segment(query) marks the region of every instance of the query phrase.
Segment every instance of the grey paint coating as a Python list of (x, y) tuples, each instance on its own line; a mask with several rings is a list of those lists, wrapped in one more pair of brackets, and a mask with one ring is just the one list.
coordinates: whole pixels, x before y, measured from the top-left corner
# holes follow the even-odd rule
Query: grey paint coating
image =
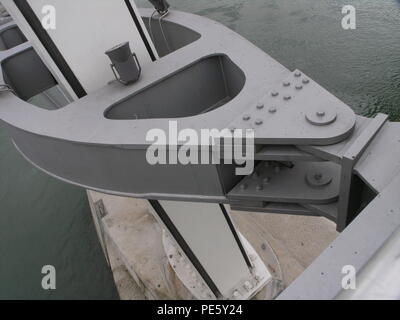
[(0, 64), (1, 68), (0, 79), (0, 84), (6, 84), (12, 87), (16, 94), (22, 99), (26, 101), (42, 92), (55, 86), (57, 82), (34, 50), (32, 46), (24, 36), (14, 22), (11, 22), (0, 26), (0, 48), (5, 49), (0, 52)]
[(381, 192), (391, 181), (395, 177), (400, 173), (400, 125), (397, 123), (387, 122), (372, 141), (356, 165), (354, 169), (361, 178), (365, 181), (367, 181), (371, 188), (377, 192)]
[[(170, 199), (186, 201), (228, 202), (236, 200), (229, 193), (242, 179), (234, 175), (235, 165), (149, 165), (145, 156), (149, 143), (145, 138), (148, 131), (154, 128), (162, 129), (167, 132), (170, 119), (177, 121), (179, 129), (190, 128), (198, 131), (204, 128), (228, 128), (255, 129), (257, 147), (256, 160), (299, 161), (300, 165), (280, 176), (272, 184), (277, 191), (273, 196), (261, 191), (257, 199), (264, 205), (254, 206), (254, 194), (240, 195), (240, 200), (249, 202), (250, 206), (268, 210), (268, 203), (273, 203), (275, 208), (286, 203), (303, 204), (295, 210), (338, 219), (337, 200), (337, 174), (332, 175), (333, 182), (323, 188), (330, 191), (317, 197), (307, 194), (306, 180), (315, 173), (315, 168), (322, 165), (325, 177), (334, 163), (319, 164), (315, 162), (325, 160), (342, 164), (343, 155), (364, 131), (370, 120), (355, 115), (352, 110), (300, 71), (290, 72), (266, 54), (232, 31), (215, 22), (199, 16), (173, 11), (166, 17), (165, 30), (173, 52), (164, 52), (163, 58), (144, 68), (141, 80), (130, 86), (124, 86), (117, 82), (110, 82), (99, 90), (61, 109), (52, 111), (36, 108), (7, 92), (0, 94), (0, 118), (8, 129), (18, 149), (31, 162), (46, 172), (62, 180), (106, 193), (151, 199)], [(28, 42), (0, 54), (2, 63), (16, 59), (20, 53), (32, 48)], [(12, 86), (31, 89), (31, 84), (17, 79)], [(157, 46), (161, 46), (160, 30), (154, 29), (152, 34)], [(8, 72), (18, 79), (24, 79), (20, 70), (15, 69)], [(301, 181), (290, 191), (284, 181)], [(36, 81), (44, 91), (51, 81)], [(143, 9), (143, 15), (148, 18), (153, 11)], [(45, 80), (47, 70), (36, 73)], [(268, 147), (280, 151), (267, 153)], [(332, 202), (328, 208), (322, 204)], [(312, 166), (302, 163), (312, 161)]]
[(214, 110), (232, 100), (240, 93), (245, 83), (245, 77), (242, 71), (225, 55), (212, 55), (198, 61), (186, 68), (177, 72), (161, 81), (156, 83), (112, 106), (104, 112), (107, 119), (144, 119), (181, 118), (194, 116)]
[(357, 213), (357, 203), (354, 204), (354, 194), (351, 192), (361, 192), (357, 187), (354, 191), (353, 172), (354, 166), (370, 143), (386, 122), (388, 118), (388, 115), (378, 114), (368, 125), (347, 150), (344, 154), (342, 158), (341, 183), (340, 188), (340, 200), (338, 206), (338, 222), (337, 220), (338, 230), (341, 231), (353, 220)]
[[(276, 166), (265, 163), (261, 164), (257, 167), (252, 175), (245, 178), (228, 194), (228, 199), (233, 200), (249, 200), (269, 202), (298, 203), (323, 204), (337, 201), (339, 193), (339, 185), (340, 167), (334, 163), (324, 162), (295, 162), (293, 168), (286, 168), (283, 166)], [(327, 177), (327, 181), (318, 186), (308, 179), (317, 175), (320, 175), (316, 181), (322, 181)]]
[[(135, 93), (139, 92), (208, 56), (217, 55), (226, 55), (245, 73), (246, 81), (243, 89), (236, 98), (213, 111), (192, 117), (181, 118), (178, 122), (179, 128), (190, 128), (201, 130), (206, 122), (208, 128), (227, 128), (232, 120), (243, 113), (246, 109), (256, 105), (258, 101), (290, 75), (285, 68), (259, 49), (232, 31), (217, 23), (202, 17), (173, 11), (165, 18), (188, 26), (201, 34), (201, 38), (153, 63), (144, 69), (141, 80), (133, 85), (126, 87), (114, 82), (91, 94), (59, 110), (48, 112), (34, 108), (22, 101), (17, 101), (14, 96), (5, 94), (0, 97), (2, 106), (0, 116), (3, 121), (14, 127), (39, 135), (67, 141), (73, 143), (112, 145), (126, 146), (132, 148), (149, 145), (145, 138), (148, 131), (154, 128), (158, 128), (168, 131), (168, 119), (158, 119), (146, 120), (110, 121), (104, 117), (105, 110)], [(304, 116), (297, 118), (298, 112), (288, 113), (288, 126), (305, 130), (303, 135), (297, 130), (282, 137), (271, 130), (264, 134), (259, 134), (259, 139), (277, 141), (281, 144), (309, 144), (315, 142), (326, 144), (338, 142), (350, 134), (355, 122), (354, 112), (347, 106), (338, 102), (326, 90), (310, 90), (308, 94), (302, 95), (301, 101), (313, 99), (317, 93), (330, 103), (338, 103), (337, 108), (345, 114), (343, 121), (337, 121), (338, 125), (322, 127), (309, 125)], [(297, 106), (307, 111), (307, 103)], [(276, 129), (286, 126), (275, 123)], [(171, 96), (183, 93), (179, 92), (170, 92)], [(293, 102), (289, 104), (293, 109), (297, 105)]]
[[(168, 131), (169, 120), (177, 120), (179, 128), (191, 128), (198, 131), (205, 127), (222, 129), (226, 128), (238, 117), (249, 109), (254, 108), (260, 100), (278, 87), (282, 87), (282, 95), (287, 90), (296, 90), (295, 81), (301, 81), (307, 88), (302, 93), (294, 94), (291, 101), (282, 100), (282, 111), (275, 116), (283, 122), (275, 121), (271, 122), (276, 130), (256, 131), (256, 141), (275, 144), (329, 144), (342, 140), (351, 133), (355, 122), (355, 116), (352, 110), (308, 78), (297, 76), (297, 71), (292, 73), (249, 42), (230, 30), (215, 22), (199, 16), (173, 11), (168, 15), (167, 20), (191, 29), (201, 37), (144, 68), (140, 81), (130, 86), (124, 86), (116, 82), (109, 83), (99, 90), (61, 109), (50, 111), (36, 108), (7, 92), (0, 95), (0, 118), (5, 124), (18, 148), (30, 161), (43, 170), (61, 179), (87, 188), (118, 195), (158, 199), (191, 199), (209, 201), (226, 201), (225, 189), (234, 182), (228, 173), (233, 171), (230, 166), (195, 165), (185, 166), (152, 166), (147, 163), (145, 153), (149, 144), (146, 140), (146, 134), (150, 129), (157, 128)], [(166, 99), (181, 99), (180, 109), (185, 108), (185, 103), (189, 101), (182, 83), (172, 81), (171, 91), (160, 93), (169, 79), (179, 78), (184, 70), (192, 70), (200, 61), (213, 61), (212, 66), (202, 67), (197, 87), (206, 94), (196, 96), (200, 108), (192, 111), (200, 114), (181, 118), (112, 120), (106, 118), (104, 113), (112, 107), (144, 94), (145, 90), (154, 90), (163, 100), (152, 99), (152, 107), (162, 109)], [(331, 105), (339, 116), (333, 124), (324, 126), (314, 126), (304, 117), (309, 107), (312, 111), (318, 104), (319, 98), (321, 103)], [(210, 81), (209, 71), (218, 75), (216, 60), (230, 76), (231, 85), (226, 85), (226, 92), (218, 89), (213, 100), (207, 101), (211, 88), (205, 86), (204, 81)], [(289, 87), (284, 87), (282, 81), (292, 77), (296, 78)], [(269, 118), (269, 111), (257, 111), (265, 113), (259, 117)], [(226, 82), (227, 76), (223, 77), (219, 73), (220, 81)], [(152, 10), (144, 10), (145, 15), (149, 16)], [(210, 105), (213, 110), (206, 112)], [(220, 97), (222, 101), (216, 102)]]
[(342, 284), (342, 280), (345, 275), (342, 271), (343, 267), (350, 265), (354, 267), (357, 272), (360, 272), (363, 268), (385, 244), (386, 242), (400, 226), (400, 200), (399, 196), (400, 184), (400, 176), (397, 176), (367, 208), (346, 229), (316, 260), (313, 264), (306, 269), (301, 276), (292, 283), (278, 298), (279, 300), (306, 299), (319, 300), (333, 299), (343, 291)]
[(1, 25), (0, 30), (0, 51), (3, 51), (8, 50), (27, 41), (27, 40), (20, 30), (14, 22), (11, 22)]

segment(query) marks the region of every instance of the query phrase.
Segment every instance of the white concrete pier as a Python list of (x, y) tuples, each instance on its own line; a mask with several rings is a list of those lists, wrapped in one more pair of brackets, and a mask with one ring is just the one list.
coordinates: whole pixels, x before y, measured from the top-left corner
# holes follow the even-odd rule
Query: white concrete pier
[[(115, 281), (120, 294), (121, 299), (127, 300), (146, 299), (195, 299), (176, 275), (167, 258), (162, 243), (162, 229), (148, 209), (146, 200), (117, 197), (94, 192), (88, 191), (89, 200), (99, 236), (113, 272)], [(275, 279), (255, 297), (257, 299), (272, 299), (276, 296), (305, 270), (313, 261), (338, 235), (332, 222), (324, 218), (257, 213), (238, 213), (233, 211), (232, 215), (235, 223), (239, 230), (248, 240), (260, 256)]]

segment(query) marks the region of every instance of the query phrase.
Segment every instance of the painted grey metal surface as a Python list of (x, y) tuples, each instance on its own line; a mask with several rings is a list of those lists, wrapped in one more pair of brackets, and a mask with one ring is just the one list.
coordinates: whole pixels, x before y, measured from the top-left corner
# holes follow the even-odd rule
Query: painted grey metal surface
[[(146, 134), (150, 129), (159, 128), (168, 131), (168, 119), (112, 121), (104, 117), (105, 110), (117, 103), (180, 70), (187, 67), (205, 57), (217, 54), (225, 54), (245, 73), (246, 83), (243, 89), (236, 98), (213, 111), (192, 117), (179, 119), (178, 124), (179, 128), (203, 129), (205, 122), (209, 128), (227, 128), (236, 115), (241, 115), (247, 106), (255, 106), (259, 99), (283, 81), (288, 74), (285, 68), (250, 43), (221, 25), (204, 18), (178, 12), (171, 12), (167, 19), (188, 25), (203, 36), (199, 40), (155, 62), (144, 70), (142, 80), (132, 86), (123, 88), (117, 83), (110, 84), (94, 93), (55, 112), (44, 113), (20, 101), (16, 101), (13, 95), (1, 95), (0, 100), (1, 105), (13, 104), (13, 108), (2, 107), (0, 116), (3, 121), (14, 127), (39, 135), (67, 141), (73, 143), (111, 145), (118, 146), (137, 147), (149, 145), (145, 138)], [(283, 125), (275, 120), (276, 134), (273, 129), (265, 133), (256, 134), (256, 139), (283, 144), (307, 144), (314, 143), (328, 144), (340, 141), (350, 134), (355, 122), (354, 112), (316, 84), (310, 83), (310, 90), (299, 98), (299, 109), (307, 111), (308, 101), (318, 94), (323, 96), (322, 103), (327, 102), (333, 104), (341, 117), (331, 126), (314, 126), (306, 121), (305, 116), (299, 117), (296, 111), (286, 111), (288, 118)], [(280, 131), (282, 127), (287, 128), (288, 132), (282, 136)], [(290, 108), (296, 108), (294, 100), (290, 104)], [(20, 110), (24, 110), (25, 116), (21, 117)], [(47, 126), (41, 126), (44, 121)]]
[(371, 188), (377, 192), (381, 192), (400, 172), (400, 123), (387, 122), (383, 127), (369, 145), (355, 166), (354, 170)]
[(400, 199), (399, 195), (400, 185), (400, 176), (399, 174), (339, 236), (315, 261), (312, 265), (305, 270), (300, 277), (277, 298), (283, 300), (299, 299), (326, 300), (333, 299), (339, 295), (343, 290), (342, 281), (346, 274), (342, 272), (344, 266), (353, 266), (357, 272), (360, 272), (363, 268), (385, 244), (392, 235), (400, 226)]
[(277, 79), (276, 83), (252, 104), (248, 107), (233, 121), (229, 124), (228, 128), (247, 129), (254, 129), (256, 142), (262, 144), (328, 145), (342, 141), (350, 135), (355, 125), (355, 116), (353, 111), (342, 102), (313, 81), (299, 70), (295, 70), (289, 76), (282, 79)]
[[(293, 168), (288, 168), (281, 165), (274, 165), (267, 162), (259, 165), (251, 176), (244, 178), (228, 195), (228, 200), (249, 200), (269, 202), (298, 203), (329, 203), (334, 202), (338, 199), (339, 193), (339, 179), (340, 167), (334, 163), (322, 162), (295, 162)], [(318, 175), (317, 179), (314, 178)]]
[(166, 119), (192, 117), (200, 114), (209, 112), (222, 106), (235, 98), (243, 88), (246, 80), (242, 71), (225, 55), (215, 55), (206, 57), (160, 81), (152, 85), (114, 105), (105, 111), (105, 117), (108, 119), (118, 119), (122, 120), (137, 119)]
[[(25, 100), (27, 100), (42, 92), (58, 84), (39, 57), (33, 48), (27, 48), (27, 49), (14, 54), (0, 61), (2, 69), (4, 81), (12, 87), (18, 96)], [(28, 74), (26, 71), (27, 69), (31, 71)]]
[(340, 187), (340, 198), (338, 206), (338, 217), (337, 224), (338, 230), (342, 231), (354, 218), (357, 214), (359, 209), (357, 201), (351, 201), (355, 198), (358, 198), (353, 194), (360, 192), (358, 188), (354, 189), (353, 176), (353, 169), (365, 150), (382, 127), (386, 122), (389, 116), (381, 114), (378, 114), (368, 125), (346, 151), (342, 158), (342, 165)]
[(260, 204), (255, 202), (252, 203), (248, 201), (243, 201), (241, 200), (236, 202), (231, 200), (230, 203), (232, 210), (240, 211), (268, 213), (279, 214), (299, 215), (306, 216), (313, 216), (317, 215), (312, 211), (298, 204), (288, 203), (264, 203), (264, 202)]
[[(0, 95), (0, 117), (10, 131), (17, 148), (36, 166), (58, 178), (87, 188), (118, 195), (157, 199), (174, 199), (219, 202), (227, 202), (226, 195), (237, 179), (232, 178), (232, 166), (195, 165), (185, 166), (150, 166), (145, 159), (146, 148), (150, 144), (145, 138), (149, 129), (158, 128), (168, 132), (169, 120), (177, 120), (179, 128), (191, 128), (198, 131), (205, 127), (222, 129), (227, 128), (234, 119), (256, 105), (263, 98), (282, 85), (281, 96), (276, 98), (284, 104), (277, 114), (287, 114), (286, 123), (273, 122), (278, 130), (259, 131), (256, 135), (256, 140), (290, 145), (315, 143), (326, 144), (343, 139), (351, 133), (355, 120), (353, 111), (320, 87), (297, 72), (291, 73), (263, 52), (236, 34), (221, 25), (207, 19), (189, 14), (172, 11), (166, 20), (192, 30), (201, 37), (145, 68), (141, 80), (133, 85), (126, 87), (114, 82), (106, 85), (96, 92), (59, 110), (49, 111), (35, 108), (7, 93)], [(233, 85), (225, 91), (218, 91), (214, 99), (207, 102), (209, 89), (205, 97), (189, 100), (184, 88), (180, 89), (174, 82), (169, 96), (181, 98), (179, 108), (184, 108), (186, 104), (201, 103), (196, 115), (182, 118), (113, 120), (105, 118), (105, 112), (117, 104), (121, 105), (131, 99), (135, 99), (146, 90), (154, 90), (154, 86), (165, 84), (172, 78), (181, 77), (183, 70), (191, 70), (200, 61), (217, 61), (215, 57), (227, 65), (223, 71), (228, 73)], [(321, 103), (332, 105), (337, 115), (336, 122), (324, 126), (314, 125), (306, 119), (307, 110), (314, 112), (318, 102), (309, 103), (316, 94), (321, 96)], [(200, 78), (199, 87), (203, 86), (202, 82), (210, 79), (209, 73), (218, 75), (219, 70), (209, 66), (203, 71), (204, 78)], [(152, 100), (152, 108), (164, 107), (168, 96), (165, 92), (161, 101)], [(284, 97), (287, 90), (304, 91), (294, 95), (292, 101), (286, 101)], [(260, 116), (269, 119), (270, 113), (266, 102), (266, 109), (256, 109)], [(293, 78), (291, 86), (285, 87), (282, 82), (287, 78)], [(298, 80), (308, 89), (296, 89)], [(288, 132), (281, 136), (280, 128), (287, 128)], [(144, 9), (144, 15), (148, 17), (152, 11)], [(219, 97), (226, 103), (215, 104)], [(246, 81), (241, 90), (243, 76)], [(211, 106), (212, 111), (204, 112)], [(229, 67), (230, 63), (236, 67)]]
[(356, 290), (344, 290), (335, 298), (342, 300), (400, 300), (400, 275), (399, 271), (400, 265), (400, 227), (382, 247), (377, 253), (357, 275), (356, 280)]
[(13, 21), (0, 26), (0, 48), (5, 49), (0, 52), (0, 62), (1, 68), (0, 83), (10, 86), (19, 97), (24, 100), (28, 100), (44, 91), (54, 87), (57, 83), (37, 54), (30, 43), (27, 40)]
[(27, 40), (18, 27), (14, 22), (9, 22), (0, 26), (0, 50), (3, 51), (10, 49), (27, 41)]
[(311, 161), (313, 162), (322, 161), (322, 159), (316, 157), (309, 153), (302, 151), (294, 146), (269, 145), (265, 146), (255, 153), (255, 160), (270, 161)]
[[(351, 109), (299, 70), (290, 72), (266, 54), (238, 35), (221, 25), (199, 16), (173, 11), (162, 21), (165, 28), (153, 31), (155, 46), (161, 50), (163, 58), (144, 68), (142, 78), (132, 86), (124, 86), (114, 81), (93, 93), (58, 110), (49, 111), (36, 108), (6, 92), (0, 94), (0, 118), (10, 133), (16, 146), (27, 159), (46, 172), (62, 180), (95, 190), (116, 195), (155, 199), (227, 203), (244, 210), (252, 208), (262, 212), (272, 209), (282, 213), (285, 208), (296, 214), (322, 215), (334, 221), (341, 219), (341, 229), (350, 222), (338, 212), (347, 212), (345, 206), (340, 211), (338, 199), (344, 200), (347, 193), (343, 186), (339, 197), (339, 165), (343, 167), (346, 152), (367, 133), (372, 120), (355, 115)], [(255, 158), (265, 169), (265, 161), (295, 162), (295, 166), (264, 173), (273, 176), (270, 182), (249, 177), (240, 183), (241, 177), (235, 176), (233, 165), (150, 165), (146, 159), (146, 152), (150, 142), (146, 141), (147, 131), (156, 128), (168, 133), (170, 121), (176, 121), (179, 129), (191, 128), (200, 134), (201, 129), (254, 129), (256, 146)], [(12, 59), (31, 47), (26, 43), (6, 51), (1, 61)], [(12, 83), (12, 87), (32, 89), (32, 85), (17, 79)], [(359, 175), (367, 187), (374, 186), (374, 182), (368, 182), (366, 170), (359, 169)], [(160, 32), (164, 32), (174, 52), (166, 52)], [(341, 172), (347, 178), (353, 167), (357, 168), (357, 161), (353, 161), (349, 169)], [(152, 10), (142, 10), (144, 19), (148, 21)], [(357, 155), (365, 162), (362, 156), (366, 143)], [(41, 89), (46, 89), (46, 81), (39, 82)], [(30, 95), (16, 91), (22, 98)], [(2, 64), (3, 68), (7, 72), (7, 65)]]
[(302, 150), (322, 159), (340, 164), (343, 156), (346, 151), (358, 137), (363, 131), (371, 120), (371, 119), (361, 116), (356, 115), (356, 123), (354, 129), (352, 133), (349, 137), (338, 143), (325, 146), (317, 146), (313, 145), (303, 146), (296, 146), (301, 150)]

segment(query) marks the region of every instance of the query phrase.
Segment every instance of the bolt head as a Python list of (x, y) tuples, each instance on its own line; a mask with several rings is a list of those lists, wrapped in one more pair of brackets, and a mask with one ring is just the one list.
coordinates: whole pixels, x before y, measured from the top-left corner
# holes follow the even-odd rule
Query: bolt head
[(301, 72), (298, 71), (294, 73), (295, 78), (296, 77), (300, 77), (301, 76)]
[(251, 116), (246, 114), (246, 115), (243, 116), (243, 120), (245, 121), (249, 121), (251, 118)]
[(248, 281), (246, 281), (244, 285), (244, 287), (247, 289), (245, 290), (250, 290), (252, 287), (251, 283)]
[(255, 124), (258, 125), (262, 125), (263, 124), (263, 120), (259, 119), (257, 120), (256, 120)]
[(285, 95), (284, 98), (285, 101), (287, 101), (291, 99), (291, 96), (289, 95)]
[(262, 184), (258, 184), (260, 185), (257, 185), (256, 190), (258, 191), (262, 191), (264, 188)]
[(303, 88), (303, 86), (301, 85), (296, 85), (295, 89), (296, 87), (296, 90), (302, 90)]
[(243, 184), (240, 186), (241, 190), (245, 190), (249, 187), (248, 186), (247, 184)]
[(316, 173), (314, 176), (315, 180), (320, 181), (323, 177), (322, 173)]
[(305, 116), (307, 121), (316, 126), (325, 126), (329, 125), (333, 123), (337, 120), (337, 112), (333, 109), (326, 109), (323, 107), (319, 107), (317, 108), (310, 108), (310, 110), (306, 112)]
[(272, 107), (270, 108), (269, 109), (269, 113), (276, 113), (277, 112), (277, 108), (276, 107)]
[(274, 90), (271, 94), (272, 97), (277, 97), (279, 94), (279, 92), (275, 91)]
[(283, 84), (284, 87), (289, 87), (290, 86), (290, 82), (288, 81), (284, 81)]
[(317, 171), (317, 172), (310, 171), (312, 172), (307, 173), (306, 178), (306, 180), (311, 186), (316, 187), (322, 187), (328, 185), (332, 182), (333, 178), (328, 174), (330, 173), (325, 174), (321, 172)]
[(257, 105), (257, 109), (261, 110), (262, 109), (264, 108), (264, 104), (262, 103), (258, 103)]
[(307, 84), (311, 81), (308, 79), (303, 79), (302, 83), (305, 84)]
[(263, 179), (263, 183), (266, 184), (270, 183), (270, 179), (271, 178), (267, 177)]

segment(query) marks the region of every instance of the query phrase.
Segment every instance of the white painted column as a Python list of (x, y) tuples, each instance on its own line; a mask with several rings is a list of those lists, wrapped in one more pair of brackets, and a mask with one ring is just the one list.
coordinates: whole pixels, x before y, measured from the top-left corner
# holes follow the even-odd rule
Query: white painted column
[[(87, 93), (92, 92), (105, 85), (114, 78), (109, 66), (110, 62), (104, 52), (122, 42), (129, 41), (132, 50), (136, 53), (141, 64), (144, 68), (152, 60), (125, 2), (121, 0), (67, 0), (26, 0), (40, 22), (49, 20), (49, 5), (55, 9), (55, 29), (50, 28), (46, 31)], [(68, 91), (71, 96), (77, 98), (70, 85), (46, 49), (14, 2), (10, 0), (5, 0), (3, 4), (42, 59), (61, 85)], [(156, 52), (142, 20), (138, 19), (142, 30), (148, 41), (154, 53)], [(134, 1), (129, 1), (134, 12), (138, 17), (138, 11)]]
[[(250, 271), (250, 262), (228, 213), (223, 206), (216, 204), (167, 201), (158, 201), (159, 207), (151, 202), (154, 215), (158, 217), (185, 254), (188, 259), (199, 272), (213, 293), (221, 298), (231, 298), (236, 290), (242, 286), (253, 277)], [(186, 244), (190, 249), (185, 248)]]

